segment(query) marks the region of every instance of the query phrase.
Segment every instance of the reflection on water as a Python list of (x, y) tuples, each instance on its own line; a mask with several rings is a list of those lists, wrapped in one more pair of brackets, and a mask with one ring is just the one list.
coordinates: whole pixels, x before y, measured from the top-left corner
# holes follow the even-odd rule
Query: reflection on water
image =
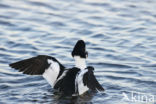
[[(0, 49), (0, 104), (9, 104), (22, 103), (35, 104), (33, 103), (60, 104), (72, 103), (79, 104), (131, 104), (140, 104), (140, 102), (135, 102), (123, 100), (123, 92), (128, 95), (132, 90), (141, 93), (155, 95), (156, 97), (156, 88), (155, 90), (156, 82), (156, 50), (156, 32), (155, 28), (156, 22), (156, 1), (152, 0), (108, 0), (52, 0), (0, 0), (0, 42), (1, 40)], [(106, 90), (106, 91), (102, 93), (90, 94), (82, 97), (72, 98), (59, 98), (53, 94), (53, 90), (41, 76), (34, 76), (24, 75), (8, 67), (8, 64), (17, 61), (41, 54), (50, 55), (55, 57), (63, 64), (67, 67), (73, 67), (74, 63), (71, 54), (72, 49), (75, 42), (80, 39), (84, 39), (87, 44), (87, 48), (89, 53), (88, 64), (95, 67), (95, 74), (98, 80)]]
[(86, 93), (83, 95), (79, 96), (75, 97), (77, 96), (73, 97), (65, 97), (54, 95), (53, 98), (54, 99), (53, 103), (62, 104), (93, 104), (91, 100), (92, 100), (93, 96), (95, 96), (96, 93), (86, 92), (88, 93)]

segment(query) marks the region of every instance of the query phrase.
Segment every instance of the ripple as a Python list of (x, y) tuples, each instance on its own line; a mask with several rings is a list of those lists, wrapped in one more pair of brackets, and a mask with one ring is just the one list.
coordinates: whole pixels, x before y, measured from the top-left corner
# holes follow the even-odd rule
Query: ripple
[(131, 66), (120, 64), (108, 63), (97, 63), (97, 64), (105, 67), (109, 67), (122, 68), (133, 68)]
[(125, 77), (113, 76), (112, 76), (104, 76), (110, 79), (117, 80), (127, 80), (127, 81), (141, 84), (145, 84), (149, 85), (147, 84), (152, 85), (156, 85), (156, 82), (154, 81), (147, 81), (140, 79), (134, 78), (130, 78), (126, 77), (128, 78)]
[(10, 8), (10, 6), (5, 4), (0, 4), (0, 8), (8, 8), (6, 9)]
[(156, 67), (156, 64), (152, 64), (150, 65), (142, 65), (145, 67)]
[(0, 20), (0, 25), (7, 26), (16, 26), (8, 21), (4, 21)]
[(97, 34), (96, 34), (91, 37), (93, 38), (99, 38), (104, 37), (104, 34), (99, 34), (101, 33)]

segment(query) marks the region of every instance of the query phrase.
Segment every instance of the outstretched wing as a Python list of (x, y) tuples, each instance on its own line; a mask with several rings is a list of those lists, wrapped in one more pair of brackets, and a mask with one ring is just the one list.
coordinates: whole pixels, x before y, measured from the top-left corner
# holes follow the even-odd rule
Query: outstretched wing
[(25, 73), (23, 74), (34, 75), (42, 75), (53, 88), (54, 85), (56, 80), (61, 76), (65, 69), (65, 67), (58, 61), (53, 57), (48, 56), (44, 55), (38, 55), (38, 56), (27, 59), (13, 63), (9, 65), (11, 67), (19, 71)]
[(61, 64), (53, 57), (48, 56), (44, 55), (38, 55), (38, 56), (27, 59), (13, 63), (9, 64), (9, 66), (17, 70), (20, 70), (18, 71), (25, 73), (23, 74), (34, 75), (42, 75), (45, 71), (47, 69), (50, 67), (51, 63), (48, 62), (48, 59), (55, 62), (59, 65), (60, 69), (64, 69), (64, 66)]
[(92, 67), (88, 67), (87, 70), (88, 68), (88, 72), (85, 73), (83, 77), (83, 82), (85, 86), (86, 84), (88, 88), (95, 91), (104, 91), (104, 89), (99, 83), (95, 77), (93, 72), (94, 68)]

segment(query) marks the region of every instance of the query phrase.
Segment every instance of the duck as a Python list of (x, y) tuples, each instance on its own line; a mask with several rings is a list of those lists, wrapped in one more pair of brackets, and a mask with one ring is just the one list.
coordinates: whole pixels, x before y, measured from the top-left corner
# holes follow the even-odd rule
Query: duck
[(86, 60), (88, 56), (88, 52), (86, 50), (86, 43), (82, 40), (78, 40), (74, 47), (72, 52), (71, 53), (71, 54), (75, 61), (75, 66), (71, 68), (67, 68), (62, 64), (54, 57), (46, 55), (38, 55), (34, 57), (26, 59), (9, 64), (10, 67), (15, 69), (24, 74), (31, 75), (40, 75), (50, 84), (53, 89), (63, 95), (68, 96), (78, 96), (82, 95), (88, 91), (97, 91), (95, 92), (101, 91), (99, 92), (104, 91), (104, 89), (97, 80), (94, 74), (94, 67), (92, 66), (87, 66), (86, 64)]

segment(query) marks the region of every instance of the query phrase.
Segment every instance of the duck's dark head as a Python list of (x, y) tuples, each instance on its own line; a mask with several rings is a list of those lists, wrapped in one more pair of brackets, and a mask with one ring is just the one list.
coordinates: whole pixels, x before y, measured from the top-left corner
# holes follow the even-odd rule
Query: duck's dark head
[(88, 56), (88, 52), (86, 50), (86, 45), (84, 41), (82, 40), (78, 40), (72, 52), (72, 56), (74, 57), (75, 56), (79, 56), (81, 58), (87, 58)]

